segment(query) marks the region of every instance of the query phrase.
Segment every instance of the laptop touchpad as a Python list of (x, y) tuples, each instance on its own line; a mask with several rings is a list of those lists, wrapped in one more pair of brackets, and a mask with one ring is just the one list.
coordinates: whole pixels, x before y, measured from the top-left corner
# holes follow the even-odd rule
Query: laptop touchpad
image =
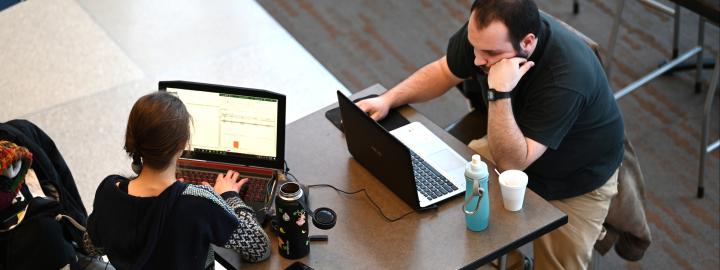
[(427, 157), (437, 166), (443, 170), (447, 171), (451, 171), (459, 167), (463, 167), (466, 161), (459, 159), (451, 150), (445, 149), (431, 154)]

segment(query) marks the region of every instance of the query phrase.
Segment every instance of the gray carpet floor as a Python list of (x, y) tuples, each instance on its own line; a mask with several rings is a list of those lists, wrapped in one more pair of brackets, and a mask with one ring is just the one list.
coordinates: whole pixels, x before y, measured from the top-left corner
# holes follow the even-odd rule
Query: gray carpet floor
[[(694, 72), (687, 71), (660, 78), (618, 101), (625, 119), (627, 135), (636, 147), (646, 181), (646, 210), (654, 241), (640, 262), (629, 262), (620, 258), (612, 251), (600, 259), (601, 269), (718, 269), (720, 265), (720, 194), (719, 188), (720, 152), (711, 153), (706, 163), (704, 199), (695, 198), (698, 175), (698, 157), (703, 103), (709, 79), (709, 70), (705, 70), (704, 91), (700, 94), (693, 94)], [(260, 4), (316, 58), (353, 92), (378, 82), (390, 88), (419, 68), (443, 55), (448, 37), (467, 20), (470, 0), (448, 1), (414, 0), (375, 0), (353, 1), (315, 0), (281, 1), (258, 0)], [(673, 21), (671, 17), (645, 7), (637, 1), (627, 1), (616, 54), (612, 82), (616, 90), (643, 76), (671, 55)], [(573, 16), (571, 0), (540, 0), (536, 3), (543, 10), (571, 25), (599, 43), (603, 49), (607, 47), (616, 1), (597, 0), (580, 1), (580, 14)], [(434, 101), (417, 105), (424, 114), (443, 127), (451, 123), (467, 111), (466, 103), (456, 90)], [(696, 44), (698, 16), (684, 9), (681, 16), (680, 51), (686, 50)], [(718, 26), (707, 25), (705, 32), (705, 55), (715, 55), (720, 47)], [(718, 138), (719, 101), (717, 94), (713, 99), (711, 139)]]

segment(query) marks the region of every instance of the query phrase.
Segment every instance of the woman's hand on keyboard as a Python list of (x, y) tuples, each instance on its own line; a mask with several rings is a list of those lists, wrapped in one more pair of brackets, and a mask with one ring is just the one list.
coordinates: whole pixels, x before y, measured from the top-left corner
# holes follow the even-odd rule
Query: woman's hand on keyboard
[[(213, 188), (217, 194), (222, 194), (225, 192), (231, 191), (238, 192), (242, 186), (244, 184), (248, 181), (247, 177), (238, 181), (239, 173), (230, 169), (226, 174), (218, 174), (217, 178), (215, 182), (215, 186)], [(206, 181), (201, 184), (205, 185), (210, 186)]]

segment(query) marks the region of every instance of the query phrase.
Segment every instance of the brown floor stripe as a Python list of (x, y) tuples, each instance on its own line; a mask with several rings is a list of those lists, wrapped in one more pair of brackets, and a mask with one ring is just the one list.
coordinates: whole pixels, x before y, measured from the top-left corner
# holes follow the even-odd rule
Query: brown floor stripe
[(675, 263), (683, 269), (695, 269), (691, 263), (689, 262), (682, 256), (676, 252), (677, 245), (676, 243), (670, 244), (667, 243), (663, 241), (664, 242), (656, 243), (659, 244), (663, 252), (669, 255)]
[[(432, 37), (444, 37), (448, 35), (450, 30), (451, 31), (455, 31), (458, 29), (450, 29), (444, 28), (440, 29), (437, 25), (438, 24), (431, 24), (425, 26), (428, 27), (424, 30), (429, 30), (433, 33)], [(430, 21), (437, 20), (438, 15), (434, 13), (436, 13), (436, 11), (432, 11), (434, 12), (424, 12), (420, 14), (417, 14), (423, 17), (425, 21)], [(442, 39), (442, 42), (447, 42), (447, 40)], [(460, 26), (458, 23), (458, 27)], [(464, 19), (467, 20), (467, 18)], [(426, 8), (429, 9), (431, 8)]]
[[(590, 2), (596, 6), (597, 6), (599, 10), (600, 10), (609, 18), (614, 18), (615, 8), (614, 4), (612, 8), (611, 8), (605, 4), (606, 0), (591, 0)], [(608, 31), (613, 26), (611, 25), (609, 26), (608, 27)]]
[(428, 48), (440, 57), (446, 55), (446, 51), (442, 49), (431, 40), (426, 40), (426, 44)]
[(292, 17), (296, 17), (299, 15), (297, 11), (290, 5), (291, 1), (277, 1), (277, 3), (282, 10), (288, 15)]
[(666, 42), (660, 42), (655, 39), (655, 37), (649, 34), (644, 30), (638, 27), (627, 24), (628, 21), (622, 21), (626, 23), (620, 25), (623, 27), (629, 32), (629, 34), (637, 36), (643, 44), (646, 44), (645, 48), (649, 48), (655, 50), (659, 52), (663, 55), (667, 57), (671, 57), (671, 50), (666, 44)]
[(621, 35), (621, 37), (622, 41), (623, 41), (634, 50), (639, 50), (643, 48), (640, 44), (634, 41), (629, 35), (625, 34), (623, 35)]
[[(366, 87), (371, 84), (362, 82), (380, 82), (379, 78), (373, 73), (369, 70), (366, 63), (360, 59), (361, 55), (356, 55), (358, 50), (354, 47), (351, 47), (342, 42), (337, 42), (333, 44), (336, 48), (340, 49), (342, 53), (339, 55), (343, 55), (346, 57), (344, 60), (356, 64), (352, 66), (347, 68), (349, 72), (352, 72), (357, 79), (361, 82), (361, 87)], [(348, 39), (352, 40), (352, 34)], [(359, 79), (361, 78), (365, 80)]]
[(469, 13), (468, 9), (459, 10), (449, 3), (446, 3), (443, 5), (448, 12), (456, 21), (460, 22), (464, 22), (468, 19)]
[[(653, 103), (647, 100), (646, 95), (636, 94), (635, 97), (638, 104), (647, 112), (651, 115), (659, 120), (663, 124), (668, 124), (672, 122), (671, 118), (666, 115), (665, 111), (661, 110)], [(638, 92), (633, 92), (636, 93)]]
[(375, 61), (379, 61), (383, 59), (383, 53), (376, 49), (370, 41), (366, 39), (364, 39), (362, 35), (354, 30), (350, 30), (350, 39), (357, 48), (358, 48), (373, 60)]
[[(624, 62), (619, 59), (617, 53), (613, 59), (613, 68), (618, 70), (611, 76), (618, 77), (618, 75), (622, 75), (634, 81), (641, 76), (636, 72), (635, 67), (631, 67)], [(625, 83), (621, 83), (622, 86), (615, 90), (619, 90), (625, 87), (629, 82)], [(632, 91), (631, 95), (637, 93), (637, 90), (633, 92)]]
[[(654, 224), (656, 228), (669, 237), (673, 243), (682, 243), (683, 239), (675, 232), (675, 230), (662, 220), (662, 218), (650, 207), (646, 207), (646, 213), (649, 223)], [(654, 238), (657, 239), (657, 236)]]
[[(701, 126), (693, 127), (689, 125), (688, 121), (680, 121), (680, 124), (683, 130), (687, 132), (695, 139), (693, 143), (697, 144), (698, 152), (700, 147), (701, 133)], [(718, 138), (718, 134), (716, 133), (717, 129), (710, 128), (710, 131), (708, 135), (708, 144), (712, 142)], [(720, 158), (720, 151), (714, 151), (708, 155), (708, 158)], [(717, 117), (714, 114), (713, 117)], [(711, 162), (716, 162), (715, 160)], [(712, 127), (712, 121), (711, 124)]]
[[(626, 78), (619, 76), (614, 75), (610, 78), (611, 84), (611, 88), (612, 86), (613, 91), (617, 91), (621, 89), (630, 83), (630, 80)], [(623, 99), (627, 99), (633, 96), (632, 95), (631, 93), (630, 95), (623, 97), (624, 98), (618, 101), (622, 101)]]
[[(720, 216), (716, 215), (720, 212), (720, 206), (716, 203), (714, 203), (708, 200), (699, 200), (694, 197), (681, 197), (680, 200), (683, 205), (688, 209), (690, 213), (697, 218), (703, 223), (709, 227), (713, 228), (715, 230), (720, 230)], [(701, 203), (705, 205), (704, 207), (697, 204)], [(707, 204), (713, 204), (713, 206), (707, 206)]]
[[(675, 115), (680, 118), (686, 118), (687, 114), (687, 110), (679, 107), (675, 101), (671, 100), (655, 87), (654, 83), (649, 83), (643, 86), (646, 90), (646, 92), (656, 100), (664, 105), (666, 110), (667, 109)], [(692, 84), (688, 84), (688, 89), (692, 89)], [(689, 96), (692, 93), (688, 93)]]
[(665, 134), (675, 142), (675, 144), (685, 151), (687, 155), (692, 157), (697, 161), (699, 153), (696, 144), (692, 144), (682, 137), (676, 132), (676, 129), (668, 126), (661, 128)]
[(403, 69), (409, 73), (414, 72), (418, 67), (414, 65), (409, 61), (400, 53), (389, 43), (388, 43), (384, 37), (382, 37), (373, 25), (371, 20), (367, 17), (362, 14), (358, 14), (358, 17), (364, 22), (363, 30), (368, 34), (386, 50), (402, 64)]
[[(697, 167), (696, 160), (692, 165), (689, 170), (684, 170), (680, 171), (676, 170), (667, 170), (662, 173), (669, 179), (678, 179), (683, 182), (689, 184), (678, 185), (674, 185), (673, 191), (694, 196), (696, 191), (697, 177)], [(688, 163), (685, 161), (680, 161), (675, 157), (670, 157), (661, 155), (652, 157), (661, 164), (671, 164), (679, 162), (683, 162)], [(718, 198), (717, 187), (708, 187), (706, 180), (706, 185), (705, 194), (706, 198)], [(647, 185), (649, 183), (647, 173), (645, 173), (646, 184), (646, 192), (650, 192), (647, 190), (652, 190), (653, 186), (651, 185)], [(715, 182), (710, 185), (716, 185), (719, 183)], [(657, 184), (663, 184), (662, 182)]]
[(323, 29), (329, 34), (331, 38), (335, 38), (338, 36), (338, 32), (336, 28), (331, 24), (327, 22), (324, 18), (315, 8), (312, 3), (307, 0), (297, 0), (302, 10), (306, 12), (318, 22)]
[(678, 123), (682, 128), (684, 130), (696, 140), (699, 142), (701, 135), (701, 131), (699, 128), (691, 126), (690, 125), (689, 121), (681, 121)]
[[(632, 118), (636, 120), (632, 122), (625, 121), (625, 126), (626, 132), (629, 130), (635, 130), (650, 131), (654, 133), (658, 133), (656, 130), (658, 125), (649, 119), (654, 119), (655, 117), (647, 112), (641, 105), (641, 101), (637, 99), (642, 99), (641, 95), (631, 95), (633, 94), (627, 96), (619, 102), (621, 106), (621, 111), (623, 114), (625, 119)], [(632, 140), (636, 145), (643, 140), (642, 138), (636, 138)], [(642, 162), (642, 154), (639, 154)], [(631, 134), (625, 134), (631, 137)], [(635, 142), (636, 139), (639, 142)]]
[(347, 70), (346, 69), (342, 69), (340, 73), (344, 78), (345, 79), (351, 84), (352, 88), (356, 89), (360, 89), (363, 87), (365, 87), (361, 81), (354, 75), (354, 73)]
[(686, 234), (701, 240), (707, 241), (707, 239), (697, 238), (699, 236), (697, 232), (694, 227), (684, 220), (684, 218), (679, 215), (677, 210), (683, 211), (681, 209), (672, 209), (667, 205), (666, 200), (662, 200), (658, 198), (651, 192), (646, 192), (646, 197), (647, 201), (661, 210), (664, 215), (668, 217), (676, 224), (680, 227), (680, 231)]

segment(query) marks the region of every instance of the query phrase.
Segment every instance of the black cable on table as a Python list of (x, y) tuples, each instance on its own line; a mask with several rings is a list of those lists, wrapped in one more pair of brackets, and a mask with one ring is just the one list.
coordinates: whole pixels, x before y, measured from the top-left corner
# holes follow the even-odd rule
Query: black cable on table
[[(328, 184), (313, 184), (308, 186), (308, 188), (317, 188), (321, 187), (332, 188), (338, 192), (343, 193), (349, 195), (353, 195), (362, 192), (374, 207), (379, 214), (387, 221), (391, 223), (395, 222), (399, 220), (412, 213), (417, 212), (414, 210), (410, 211), (401, 215), (397, 217), (393, 218), (388, 217), (371, 197), (365, 188), (355, 191), (351, 191), (351, 192), (340, 189), (332, 185)], [(291, 177), (294, 182), (300, 183), (297, 178), (291, 173), (286, 160), (285, 162), (285, 174)]]

